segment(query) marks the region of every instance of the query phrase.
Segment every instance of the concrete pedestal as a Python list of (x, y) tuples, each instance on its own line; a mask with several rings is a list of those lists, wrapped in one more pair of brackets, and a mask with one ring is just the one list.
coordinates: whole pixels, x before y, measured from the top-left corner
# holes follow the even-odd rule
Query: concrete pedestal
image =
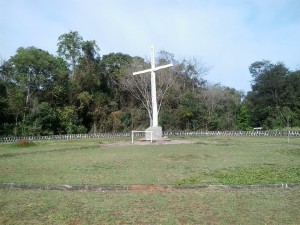
[[(152, 140), (155, 141), (164, 139), (162, 137), (162, 127), (158, 126), (156, 127), (150, 127), (145, 130), (148, 131), (152, 131)], [(145, 135), (145, 139), (150, 141), (151, 139), (151, 134), (150, 132), (146, 132)]]

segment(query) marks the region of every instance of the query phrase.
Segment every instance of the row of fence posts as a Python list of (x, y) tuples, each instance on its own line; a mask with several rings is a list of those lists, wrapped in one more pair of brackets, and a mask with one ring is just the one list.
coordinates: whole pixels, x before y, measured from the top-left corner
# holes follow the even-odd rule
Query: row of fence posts
[[(189, 132), (181, 131), (167, 131), (162, 133), (165, 136), (171, 137), (174, 136), (277, 136), (296, 137), (300, 137), (300, 131), (193, 131)], [(24, 139), (31, 141), (46, 140), (57, 140), (72, 139), (95, 138), (124, 138), (131, 137), (131, 132), (127, 133), (102, 133), (80, 134), (71, 134), (59, 135), (39, 136), (35, 136), (13, 137), (4, 137), (0, 138), (0, 142), (15, 142)], [(135, 136), (144, 136), (144, 133), (135, 133)]]

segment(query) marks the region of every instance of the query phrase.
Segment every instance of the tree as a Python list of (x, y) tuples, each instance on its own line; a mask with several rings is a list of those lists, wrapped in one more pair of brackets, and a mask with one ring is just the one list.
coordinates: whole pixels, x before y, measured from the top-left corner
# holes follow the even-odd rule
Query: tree
[(15, 135), (17, 132), (18, 123), (20, 120), (25, 120), (26, 115), (30, 114), (42, 102), (46, 101), (52, 104), (53, 106), (62, 104), (66, 91), (67, 68), (64, 61), (51, 55), (48, 52), (32, 47), (26, 48), (19, 48), (16, 54), (7, 61), (2, 67), (2, 78), (5, 82), (5, 86), (7, 91), (8, 101), (9, 106), (15, 117)]
[(206, 66), (203, 62), (196, 58), (192, 58), (188, 59), (184, 59), (179, 65), (180, 76), (178, 76), (178, 84), (180, 84), (180, 87), (182, 91), (191, 91), (189, 90), (195, 91), (197, 88), (202, 86), (206, 84), (206, 80), (203, 79), (203, 75), (204, 76), (210, 71), (210, 67)]
[(92, 118), (92, 124), (91, 131), (94, 132), (106, 132), (111, 131), (111, 121), (109, 121), (109, 114), (110, 110), (109, 103), (109, 99), (106, 94), (98, 92), (93, 95), (93, 104), (91, 109), (89, 112)]
[(116, 99), (116, 100), (119, 104), (123, 104), (124, 103), (122, 95), (126, 97), (126, 95), (122, 90), (120, 82), (121, 77), (126, 73), (126, 70), (131, 63), (133, 58), (130, 55), (121, 53), (111, 53), (103, 56), (101, 62), (101, 67), (106, 86), (103, 85), (102, 89), (107, 91), (107, 92), (111, 97)]
[(79, 60), (78, 66), (74, 72), (74, 76), (71, 81), (74, 88), (71, 98), (75, 99), (78, 94), (85, 91), (90, 93), (94, 92), (99, 91), (103, 82), (104, 82), (103, 77), (101, 72), (100, 61), (100, 56), (98, 51), (99, 49), (95, 42), (96, 41), (85, 41), (82, 46), (83, 50), (83, 54)]
[[(135, 71), (141, 70), (141, 68), (152, 67), (146, 62), (140, 58), (135, 58), (130, 66), (127, 71), (125, 76), (122, 79), (122, 84), (125, 89), (130, 92), (132, 96), (140, 101), (145, 109), (146, 109), (151, 122), (153, 120), (152, 115), (153, 115), (151, 91), (151, 83), (150, 79), (151, 77), (149, 74), (133, 76), (132, 73)], [(176, 77), (174, 75), (172, 78), (172, 69), (168, 68), (163, 71), (164, 72), (158, 71), (156, 73), (156, 95), (158, 108), (157, 109), (158, 113), (160, 111), (162, 100), (166, 92), (170, 87)]]
[(249, 70), (253, 78), (252, 91), (249, 92), (246, 97), (246, 104), (249, 111), (252, 126), (262, 126), (266, 129), (280, 129), (289, 126), (287, 127), (300, 126), (300, 120), (299, 118), (300, 108), (299, 100), (300, 96), (300, 71), (291, 71), (281, 62), (274, 64), (268, 61), (264, 60), (263, 61), (257, 62), (250, 65)]
[(60, 123), (57, 111), (53, 108), (52, 108), (50, 104), (46, 102), (41, 102), (43, 103), (38, 104), (34, 110), (27, 116), (23, 122), (24, 135), (36, 136), (43, 135), (51, 135), (58, 134), (60, 129)]
[[(158, 66), (163, 64), (172, 63), (174, 66), (163, 70), (156, 71), (156, 88), (157, 94), (158, 112), (160, 111), (163, 105), (163, 100), (167, 95), (167, 93), (173, 89), (178, 97), (183, 93), (186, 87), (189, 82), (191, 83), (189, 90), (193, 89), (201, 83), (199, 77), (201, 77), (202, 70), (197, 67), (198, 64), (193, 64), (193, 62), (186, 63), (186, 61), (181, 63), (175, 60), (174, 55), (165, 51), (161, 51), (158, 53), (156, 65)], [(149, 62), (139, 57), (134, 57), (131, 64), (127, 69), (125, 74), (121, 80), (122, 87), (126, 90), (136, 99), (141, 103), (143, 107), (147, 110), (151, 122), (152, 120), (152, 112), (151, 89), (150, 75), (145, 74), (145, 75), (132, 76), (133, 72), (142, 70), (147, 69), (151, 67)], [(193, 73), (189, 73), (192, 69), (193, 67)]]
[[(17, 127), (18, 127), (19, 120), (23, 112), (25, 104), (24, 98), (25, 98), (23, 91), (16, 85), (15, 78), (15, 72), (14, 67), (11, 61), (3, 61), (0, 69), (0, 73), (1, 93), (1, 106), (2, 104), (1, 111), (1, 124), (3, 131), (3, 133), (17, 135), (18, 131)], [(9, 128), (5, 128), (6, 118), (7, 114), (12, 116), (13, 120), (8, 127), (13, 127), (13, 129)]]
[(206, 117), (205, 121), (206, 121), (205, 129), (214, 130), (230, 130), (235, 128), (235, 124), (239, 106), (240, 106), (242, 95), (242, 93), (232, 88), (225, 87), (218, 84), (208, 84), (203, 87), (199, 94), (199, 97), (203, 104), (206, 110), (205, 111), (206, 113), (202, 116)]
[(12, 133), (11, 127), (13, 127), (9, 124), (13, 124), (12, 113), (9, 107), (9, 101), (8, 101), (6, 88), (0, 78), (0, 135), (2, 135), (6, 133)]
[(75, 107), (73, 106), (66, 106), (62, 108), (57, 108), (57, 113), (60, 120), (60, 124), (61, 128), (60, 133), (74, 134), (79, 133), (86, 133), (87, 131), (86, 127), (85, 127), (81, 124), (81, 120), (78, 116), (78, 114)]
[(250, 117), (246, 104), (241, 103), (243, 104), (240, 105), (239, 112), (237, 118), (236, 124), (237, 122), (237, 128), (240, 130), (247, 131), (251, 130), (250, 119)]
[(180, 98), (179, 107), (176, 111), (177, 119), (179, 124), (179, 128), (182, 130), (197, 130), (201, 128), (201, 121), (203, 117), (201, 116), (204, 114), (203, 110), (203, 106), (196, 93), (191, 91), (185, 94)]
[[(51, 55), (47, 52), (37, 48), (33, 47), (27, 48), (20, 48), (17, 50), (17, 54), (12, 57), (9, 61), (12, 67), (12, 71), (7, 78), (11, 84), (17, 85), (19, 89), (23, 91), (25, 95), (25, 106), (27, 110), (33, 107), (34, 99), (38, 100), (43, 98), (48, 91), (52, 90), (52, 98), (60, 94), (54, 91), (60, 92), (53, 87), (57, 84), (64, 88), (66, 77), (66, 68), (63, 62), (59, 59)], [(59, 83), (61, 79), (62, 83)]]
[(82, 42), (82, 48), (83, 54), (79, 61), (79, 64), (77, 69), (75, 72), (75, 78), (76, 80), (79, 84), (81, 88), (81, 91), (86, 91), (91, 92), (96, 91), (100, 88), (103, 81), (102, 75), (100, 69), (101, 69), (100, 64), (100, 59), (99, 48), (96, 43), (95, 41), (86, 41)]
[(6, 76), (7, 72), (6, 70), (10, 68), (6, 66), (6, 62), (0, 58), (0, 135), (7, 133), (12, 133), (10, 129), (10, 123), (12, 123), (11, 118), (12, 113), (10, 111), (8, 98), (7, 94), (6, 83)]
[(80, 57), (82, 56), (83, 38), (81, 37), (77, 31), (70, 31), (70, 32), (59, 36), (57, 47), (58, 45), (58, 49), (57, 51), (59, 56), (66, 60), (69, 63), (71, 71), (71, 77), (73, 77), (77, 65), (78, 65)]

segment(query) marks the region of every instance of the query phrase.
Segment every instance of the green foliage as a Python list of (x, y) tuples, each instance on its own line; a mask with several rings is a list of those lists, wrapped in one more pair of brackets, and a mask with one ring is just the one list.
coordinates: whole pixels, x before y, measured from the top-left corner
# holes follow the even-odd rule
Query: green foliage
[(86, 133), (87, 131), (87, 129), (82, 125), (77, 113), (75, 107), (71, 106), (67, 106), (63, 108), (58, 108), (57, 111), (60, 121), (60, 124), (62, 127), (60, 132), (63, 133), (71, 134), (82, 133)]
[(30, 115), (26, 117), (24, 121), (23, 121), (26, 126), (27, 130), (24, 134), (32, 136), (45, 135), (51, 135), (56, 134), (59, 127), (60, 126), (59, 121), (58, 115), (55, 109), (52, 108), (49, 103), (45, 102), (42, 102), (42, 103), (35, 107), (35, 108)]
[(5, 134), (5, 131), (10, 130), (12, 129), (8, 129), (10, 123), (13, 123), (13, 118), (12, 118), (9, 106), (9, 101), (8, 101), (6, 89), (5, 85), (0, 83), (0, 135), (1, 135)]
[(173, 113), (175, 112), (171, 109), (167, 109), (163, 108), (160, 113), (159, 118), (159, 123), (162, 127), (164, 131), (171, 131), (175, 128), (179, 128), (180, 126), (181, 121), (178, 118), (177, 113)]
[[(54, 106), (57, 105), (63, 104), (66, 96), (67, 69), (64, 61), (51, 55), (47, 52), (33, 47), (27, 48), (20, 48), (17, 50), (17, 54), (10, 58), (11, 59), (0, 68), (2, 68), (1, 81), (5, 87), (6, 92), (8, 109), (7, 110), (9, 117), (14, 117), (14, 131), (10, 130), (6, 130), (5, 133), (9, 135), (13, 133), (15, 135), (40, 135), (43, 128), (40, 122), (35, 120), (36, 115), (34, 115), (40, 103), (45, 102)], [(47, 129), (44, 133), (48, 133)], [(32, 120), (29, 118), (35, 118)]]
[(187, 92), (180, 98), (179, 105), (179, 106), (177, 110), (177, 114), (176, 114), (179, 126), (181, 130), (186, 130), (184, 129), (192, 130), (196, 130), (200, 129), (200, 126), (201, 116), (203, 113), (203, 106), (198, 97), (197, 96), (198, 93), (194, 92)]
[(69, 31), (71, 32), (59, 36), (58, 41), (58, 51), (57, 49), (58, 54), (66, 60), (68, 61), (71, 66), (72, 71), (74, 71), (77, 64), (82, 54), (82, 45), (83, 39), (79, 34), (77, 31)]
[[(150, 64), (149, 60), (120, 53), (111, 53), (101, 56), (96, 41), (92, 40), (84, 40), (76, 30), (58, 36), (58, 57), (35, 47), (20, 47), (15, 54), (7, 61), (1, 60), (0, 69), (0, 136), (40, 135), (91, 132), (120, 132), (147, 128), (152, 114), (150, 76), (132, 76), (132, 72), (149, 68)], [(300, 126), (300, 71), (291, 71), (282, 63), (273, 64), (266, 60), (255, 62), (249, 66), (249, 70), (253, 77), (252, 89), (246, 96), (240, 91), (217, 84), (209, 84), (202, 77), (209, 72), (209, 68), (195, 58), (188, 60), (177, 60), (174, 55), (161, 49), (156, 56), (157, 66), (173, 62), (174, 66), (166, 70), (158, 71), (156, 77), (159, 114), (159, 124), (166, 130), (249, 130), (253, 127), (264, 127), (264, 129), (292, 129)]]
[(251, 65), (249, 69), (254, 79), (252, 86), (252, 91), (246, 96), (247, 102), (247, 107), (249, 110), (252, 126), (262, 126), (268, 129), (278, 129), (291, 126), (299, 126), (299, 115), (298, 113), (300, 109), (299, 100), (295, 99), (300, 96), (299, 86), (300, 80), (299, 71), (292, 72), (282, 63), (273, 64), (268, 61), (263, 61), (259, 62), (256, 62)]
[(240, 130), (246, 131), (250, 131), (252, 129), (250, 125), (250, 116), (248, 112), (248, 110), (245, 104), (242, 104), (240, 108), (239, 113), (237, 119), (237, 128)]

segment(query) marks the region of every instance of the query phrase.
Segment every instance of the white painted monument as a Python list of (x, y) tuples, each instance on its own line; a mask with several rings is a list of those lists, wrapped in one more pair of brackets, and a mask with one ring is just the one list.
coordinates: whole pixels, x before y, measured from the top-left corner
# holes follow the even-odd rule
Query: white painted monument
[[(156, 85), (156, 80), (155, 71), (173, 66), (173, 64), (169, 64), (161, 66), (155, 67), (154, 48), (155, 47), (151, 46), (151, 69), (149, 69), (137, 72), (134, 72), (133, 75), (137, 75), (146, 73), (150, 72), (151, 74), (151, 87), (152, 107), (152, 124), (150, 124), (150, 127), (145, 131), (152, 131), (152, 136), (153, 140), (158, 140), (162, 139), (162, 128), (158, 126), (158, 115), (157, 104)], [(146, 140), (151, 140), (148, 134), (150, 133), (146, 132)]]

